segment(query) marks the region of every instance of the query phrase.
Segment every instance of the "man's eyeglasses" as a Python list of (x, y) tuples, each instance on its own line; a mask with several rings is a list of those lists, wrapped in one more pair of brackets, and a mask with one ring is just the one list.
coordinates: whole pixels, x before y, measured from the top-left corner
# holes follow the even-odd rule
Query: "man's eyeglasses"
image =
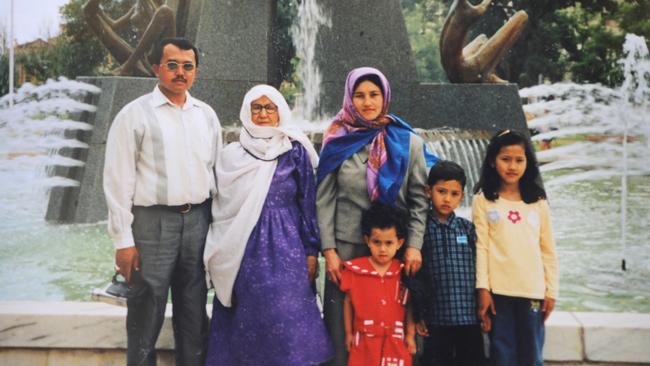
[(277, 112), (278, 108), (276, 105), (272, 104), (260, 105), (262, 104), (252, 104), (251, 106), (251, 110), (253, 114), (257, 114), (261, 113), (262, 109), (266, 110), (267, 114), (273, 114)]
[(170, 61), (165, 64), (162, 64), (167, 67), (168, 70), (173, 71), (177, 70), (179, 66), (182, 66), (183, 70), (189, 72), (194, 70), (195, 69), (195, 65), (193, 63), (189, 62), (181, 64), (177, 62), (173, 61)]

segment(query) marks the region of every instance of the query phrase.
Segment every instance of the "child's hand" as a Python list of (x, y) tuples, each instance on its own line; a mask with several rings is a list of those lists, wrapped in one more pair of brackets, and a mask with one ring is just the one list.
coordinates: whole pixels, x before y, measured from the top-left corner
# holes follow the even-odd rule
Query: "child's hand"
[(549, 297), (545, 297), (544, 302), (543, 308), (542, 310), (544, 313), (543, 321), (545, 322), (548, 318), (554, 309), (555, 305), (555, 299)]
[(415, 325), (417, 334), (424, 337), (428, 337), (429, 335), (428, 329), (424, 321), (425, 320), (421, 320)]
[(483, 333), (489, 333), (491, 330), (491, 318), (490, 316), (486, 316), (484, 321), (481, 322), (481, 329)]
[(349, 353), (354, 346), (354, 335), (351, 333), (346, 333), (345, 338), (346, 349)]
[(416, 354), (417, 352), (417, 346), (414, 335), (412, 336), (407, 336), (405, 341), (407, 346), (408, 352), (412, 355)]
[(491, 319), (488, 313), (488, 308), (492, 315), (496, 315), (494, 304), (489, 290), (485, 289), (478, 289), (478, 315), (482, 323), (482, 328), (484, 332), (488, 332), (491, 327)]
[(404, 272), (409, 276), (413, 276), (420, 270), (422, 263), (422, 258), (420, 250), (416, 248), (412, 247), (408, 247), (404, 254)]

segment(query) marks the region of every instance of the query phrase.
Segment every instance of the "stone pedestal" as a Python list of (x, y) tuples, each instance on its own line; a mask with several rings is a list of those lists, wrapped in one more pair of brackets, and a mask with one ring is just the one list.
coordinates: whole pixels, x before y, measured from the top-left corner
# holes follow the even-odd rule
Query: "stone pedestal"
[(410, 89), (410, 103), (402, 116), (406, 119), (415, 127), (426, 129), (448, 127), (457, 129), (480, 130), (494, 132), (503, 129), (516, 129), (522, 131), (527, 131), (526, 122), (516, 84), (499, 85), (489, 84), (413, 84)]
[(281, 51), (272, 48), (272, 41), (276, 11), (276, 1), (238, 0), (190, 0), (186, 6), (187, 18), (185, 28), (185, 36), (194, 42), (200, 51), (200, 65), (192, 93), (213, 107), (224, 125), (230, 125), (237, 121), (244, 94), (253, 86), (261, 83), (279, 86), (280, 82), (276, 55)]
[(418, 82), (417, 73), (399, 0), (359, 0), (342, 2), (338, 0), (323, 0), (319, 1), (325, 13), (329, 15), (332, 23), (331, 28), (322, 27), (319, 32), (316, 54), (322, 76), (321, 108), (324, 115), (334, 115), (341, 107), (345, 78), (351, 69), (364, 66), (374, 67), (382, 71), (390, 81), (392, 92), (391, 111), (402, 115), (406, 114), (409, 103), (409, 87)]

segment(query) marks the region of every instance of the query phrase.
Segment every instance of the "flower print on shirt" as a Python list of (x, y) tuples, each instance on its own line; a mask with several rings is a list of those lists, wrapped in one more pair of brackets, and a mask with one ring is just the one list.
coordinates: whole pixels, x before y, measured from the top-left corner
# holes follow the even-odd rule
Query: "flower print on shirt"
[(518, 210), (510, 210), (508, 213), (508, 220), (509, 220), (514, 224), (515, 224), (520, 221), (521, 221), (521, 216)]
[(528, 214), (527, 220), (530, 225), (535, 228), (539, 228), (540, 224), (540, 217), (538, 212), (534, 211), (533, 211)]
[(500, 215), (497, 209), (489, 209), (487, 212), (488, 220), (493, 223), (495, 224), (499, 221)]

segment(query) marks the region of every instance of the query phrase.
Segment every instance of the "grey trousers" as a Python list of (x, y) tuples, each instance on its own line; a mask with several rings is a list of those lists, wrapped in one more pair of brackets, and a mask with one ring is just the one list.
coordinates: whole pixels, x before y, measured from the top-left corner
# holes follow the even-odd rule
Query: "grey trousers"
[[(343, 301), (345, 297), (345, 293), (341, 292), (336, 284), (326, 278), (324, 292), (324, 302), (323, 309), (325, 322), (334, 346), (335, 352), (335, 357), (325, 364), (329, 366), (346, 366), (347, 362), (348, 354), (345, 343), (345, 332), (343, 314)], [(369, 256), (370, 252), (368, 246), (360, 243), (358, 244), (337, 241), (337, 251), (340, 258), (344, 261), (364, 256)]]
[(203, 260), (203, 250), (211, 216), (209, 201), (199, 206), (194, 206), (190, 212), (184, 214), (161, 207), (133, 207), (134, 221), (132, 227), (134, 238), (140, 261), (140, 270), (135, 273), (132, 279), (132, 289), (136, 295), (127, 301), (127, 366), (156, 366), (155, 346), (163, 323), (169, 290), (171, 287), (173, 310), (173, 327), (174, 331), (176, 364), (187, 366), (203, 366), (206, 354), (208, 331), (208, 323), (206, 311), (207, 291)]

